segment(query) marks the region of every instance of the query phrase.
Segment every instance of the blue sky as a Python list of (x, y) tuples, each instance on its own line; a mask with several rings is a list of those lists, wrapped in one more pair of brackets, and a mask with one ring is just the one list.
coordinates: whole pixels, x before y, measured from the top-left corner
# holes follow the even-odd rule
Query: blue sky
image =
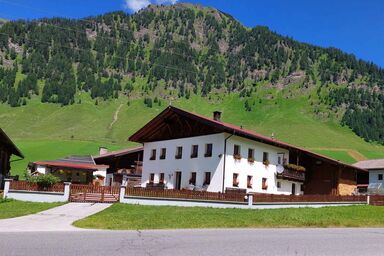
[[(376, 63), (384, 68), (384, 0), (321, 0), (314, 1), (306, 0), (191, 0), (189, 2), (214, 7), (232, 15), (246, 26), (251, 27), (258, 25), (264, 25), (281, 34), (290, 36), (300, 41), (327, 47), (332, 46), (354, 54), (358, 57)], [(150, 3), (162, 3), (171, 4), (177, 2), (176, 0), (32, 0), (0, 0), (0, 17), (8, 19), (16, 19), (21, 18), (30, 19), (42, 17), (59, 16), (74, 18), (83, 17), (118, 10), (123, 10), (130, 13)]]

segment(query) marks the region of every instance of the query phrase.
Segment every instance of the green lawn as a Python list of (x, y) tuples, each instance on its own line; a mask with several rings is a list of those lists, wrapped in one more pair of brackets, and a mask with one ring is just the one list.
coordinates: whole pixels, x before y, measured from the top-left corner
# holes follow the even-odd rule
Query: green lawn
[(345, 163), (352, 164), (356, 162), (357, 162), (354, 158), (349, 155), (348, 152), (344, 151), (340, 151), (324, 150), (313, 150), (316, 152), (323, 155), (333, 158), (333, 159), (341, 161)]
[(223, 209), (191, 207), (146, 206), (123, 204), (115, 204), (101, 212), (74, 223), (75, 226), (83, 228), (120, 230), (161, 229), (198, 228), (252, 228), (293, 227), (384, 227), (384, 207), (364, 206), (347, 206), (318, 208), (284, 209), (250, 210), (252, 209)]
[(62, 205), (62, 203), (45, 203), (27, 202), (12, 200), (6, 200), (0, 199), (0, 219), (10, 218), (17, 217), (25, 215), (32, 214), (52, 208), (58, 206)]

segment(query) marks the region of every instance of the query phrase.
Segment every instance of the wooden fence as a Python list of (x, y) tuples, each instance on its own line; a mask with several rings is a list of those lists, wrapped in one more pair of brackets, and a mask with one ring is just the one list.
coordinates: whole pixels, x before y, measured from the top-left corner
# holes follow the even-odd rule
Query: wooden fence
[(371, 195), (369, 200), (369, 204), (371, 205), (380, 206), (384, 206), (384, 196), (382, 195)]
[(348, 196), (326, 195), (283, 195), (267, 194), (258, 194), (253, 194), (253, 203), (272, 202), (366, 202), (368, 197), (363, 195), (353, 196), (355, 195)]
[(179, 190), (167, 189), (161, 190), (157, 189), (139, 188), (127, 188), (125, 195), (128, 196), (146, 197), (157, 198), (165, 198), (180, 199), (199, 200), (222, 201), (246, 202), (245, 194), (233, 193), (220, 193), (201, 191)]
[(58, 183), (53, 185), (49, 187), (44, 187), (40, 186), (36, 183), (27, 181), (11, 181), (10, 185), (10, 189), (13, 190), (33, 191), (50, 192), (64, 192), (64, 184), (62, 183)]

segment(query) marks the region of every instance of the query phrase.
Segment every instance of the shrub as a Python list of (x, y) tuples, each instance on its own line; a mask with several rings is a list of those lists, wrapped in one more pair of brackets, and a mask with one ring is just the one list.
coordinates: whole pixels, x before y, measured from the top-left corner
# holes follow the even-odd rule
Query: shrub
[(50, 187), (55, 184), (61, 181), (60, 180), (58, 177), (57, 177), (51, 174), (46, 174), (38, 176), (32, 177), (31, 177), (30, 181), (39, 184), (37, 185), (43, 188), (47, 188)]

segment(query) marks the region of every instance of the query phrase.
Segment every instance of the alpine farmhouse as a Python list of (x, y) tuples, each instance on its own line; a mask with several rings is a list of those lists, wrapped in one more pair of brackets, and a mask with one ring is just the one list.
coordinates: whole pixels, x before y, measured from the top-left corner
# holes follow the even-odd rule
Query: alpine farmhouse
[(310, 151), (264, 136), (234, 125), (222, 122), (220, 112), (215, 112), (212, 119), (174, 107), (169, 106), (157, 116), (129, 138), (132, 142), (142, 143), (144, 148), (142, 177), (141, 186), (174, 189), (189, 189), (216, 192), (243, 191), (257, 193), (282, 194), (290, 195), (311, 194), (349, 195), (356, 191), (356, 175), (367, 171), (355, 166), (348, 165)]

